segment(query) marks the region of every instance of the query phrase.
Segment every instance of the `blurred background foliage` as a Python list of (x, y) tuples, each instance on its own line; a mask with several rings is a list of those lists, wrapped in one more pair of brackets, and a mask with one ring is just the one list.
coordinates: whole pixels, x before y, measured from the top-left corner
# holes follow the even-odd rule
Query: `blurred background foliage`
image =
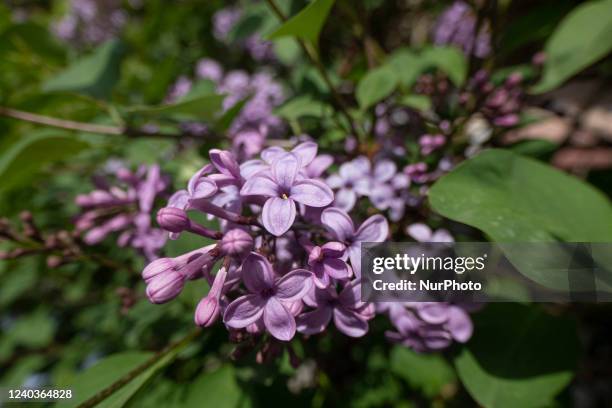
[[(208, 289), (203, 281), (187, 286), (176, 302), (154, 306), (146, 300), (140, 274), (145, 260), (110, 239), (83, 252), (80, 261), (49, 269), (44, 255), (0, 261), (0, 383), (4, 386), (73, 388), (76, 398), (57, 406), (75, 406), (129, 374), (130, 381), (99, 406), (206, 406), (225, 407), (278, 405), (379, 407), (446, 406), (527, 407), (610, 406), (612, 385), (611, 308), (607, 305), (492, 305), (476, 315), (475, 336), (469, 343), (437, 354), (420, 354), (384, 341), (385, 320), (376, 321), (366, 338), (352, 339), (330, 333), (293, 343), (265, 364), (256, 364), (255, 351), (236, 349), (223, 329), (195, 330), (192, 311)], [(566, 190), (559, 174), (541, 173), (516, 157), (514, 165), (533, 175), (532, 185), (520, 187), (502, 167), (492, 192), (479, 179), (479, 166), (501, 166), (498, 155), (486, 163), (471, 163), (432, 191), (432, 207), (439, 214), (479, 229), (489, 238), (504, 241), (514, 226), (525, 226), (523, 239), (545, 236), (571, 240), (611, 240), (609, 195), (612, 191), (610, 156), (610, 105), (597, 99), (609, 90), (612, 71), (612, 2), (604, 1), (545, 0), (476, 2), (478, 7), (496, 7), (491, 13), (495, 50), (490, 58), (475, 63), (453, 48), (432, 48), (428, 34), (438, 14), (451, 3), (425, 0), (337, 0), (328, 19), (318, 15), (298, 32), (325, 22), (318, 42), (319, 54), (332, 82), (351, 100), (351, 114), (366, 123), (374, 105), (398, 89), (406, 106), (426, 111), (432, 102), (408, 91), (423, 72), (442, 72), (459, 88), (480, 64), (502, 79), (515, 69), (532, 80), (531, 102), (540, 115), (535, 120), (523, 111), (523, 124), (547, 122), (536, 139), (512, 144), (513, 151), (573, 172), (608, 195), (597, 194), (584, 184)], [(126, 1), (127, 22), (119, 37), (99, 45), (70, 45), (55, 38), (50, 27), (70, 9), (67, 1), (5, 0), (0, 6), (0, 105), (36, 114), (120, 129), (120, 134), (65, 130), (0, 116), (0, 214), (16, 224), (23, 209), (31, 212), (40, 231), (69, 230), (77, 210), (73, 197), (91, 190), (90, 176), (111, 158), (135, 164), (158, 162), (173, 177), (174, 192), (204, 163), (209, 148), (228, 146), (223, 137), (195, 142), (171, 137), (149, 137), (124, 132), (154, 121), (163, 131), (176, 132), (180, 118), (209, 119), (222, 135), (232, 117), (218, 117), (221, 100), (205, 85), (184, 104), (168, 105), (164, 102), (170, 88), (181, 75), (191, 76), (198, 61), (207, 56), (221, 61), (224, 67), (254, 72), (261, 65), (237, 48), (220, 42), (212, 35), (212, 15), (228, 3), (220, 0)], [(327, 86), (290, 35), (273, 40), (277, 57), (273, 70), (291, 97), (277, 112), (293, 127), (313, 135), (324, 148), (337, 151), (347, 132), (337, 125)], [(242, 1), (243, 17), (229, 36), (235, 40), (257, 33), (267, 37), (282, 25), (265, 2)], [(585, 122), (569, 112), (593, 82), (599, 93), (584, 98), (604, 112), (600, 140), (583, 142), (573, 137)], [(507, 211), (507, 224), (490, 229), (486, 214), (472, 219), (455, 199), (463, 194), (484, 194), (487, 208)], [(497, 208), (516, 195), (532, 194), (531, 201), (541, 203), (548, 224), (539, 224), (541, 214), (531, 219), (532, 208)], [(200, 238), (184, 235), (166, 246), (167, 255), (174, 256), (205, 245)], [(309, 4), (305, 0), (278, 1), (285, 14), (293, 16)], [(548, 57), (540, 78), (529, 60), (543, 49)], [(584, 160), (566, 158), (577, 146), (590, 155)], [(538, 185), (561, 186), (547, 196)], [(565, 127), (560, 133), (555, 126), (560, 119)], [(196, 340), (173, 343), (191, 335)], [(551, 137), (554, 132), (565, 134), (563, 139)], [(10, 246), (0, 241), (0, 250)]]

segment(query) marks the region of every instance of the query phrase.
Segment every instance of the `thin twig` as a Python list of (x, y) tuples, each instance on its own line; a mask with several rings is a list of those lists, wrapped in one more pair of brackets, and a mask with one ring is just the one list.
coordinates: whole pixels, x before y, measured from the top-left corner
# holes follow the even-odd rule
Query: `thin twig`
[(72, 121), (41, 115), (0, 106), (0, 116), (4, 116), (29, 122), (59, 128), (70, 130), (85, 131), (83, 132), (119, 135), (125, 134), (126, 129), (120, 127), (87, 123)]
[(108, 135), (120, 135), (128, 137), (134, 137), (139, 136), (155, 138), (167, 138), (172, 139), (195, 136), (186, 132), (178, 133), (163, 133), (158, 131), (150, 132), (139, 129), (122, 126), (115, 126), (94, 124), (90, 123), (80, 122), (52, 117), (0, 106), (0, 116), (3, 116), (28, 122), (52, 127), (61, 129)]
[[(320, 74), (322, 78), (329, 90), (336, 104), (338, 109), (348, 122), (351, 129), (355, 136), (361, 137), (364, 133), (359, 131), (359, 129), (355, 126), (355, 122), (350, 114), (347, 106), (340, 94), (333, 85), (329, 76), (319, 57), (317, 52), (312, 45), (305, 43), (301, 38), (296, 38), (296, 40), (302, 49), (304, 53), (311, 61)], [(282, 22), (286, 22), (288, 18), (277, 5), (274, 0), (266, 0), (268, 5)]]

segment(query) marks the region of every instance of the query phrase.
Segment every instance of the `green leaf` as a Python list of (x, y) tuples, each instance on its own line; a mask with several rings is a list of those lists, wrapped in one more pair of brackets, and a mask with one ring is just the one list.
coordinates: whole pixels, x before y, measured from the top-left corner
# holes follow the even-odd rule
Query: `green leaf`
[(485, 310), (475, 316), (475, 335), (455, 359), (455, 365), (460, 379), (468, 391), (479, 404), (487, 408), (537, 407), (550, 406), (553, 399), (572, 379), (578, 351), (578, 342), (574, 324), (568, 320), (552, 317), (535, 308), (508, 303), (488, 305)]
[(386, 64), (392, 67), (395, 71), (402, 85), (408, 88), (412, 87), (420, 75), (427, 67), (420, 55), (407, 48), (400, 48), (392, 53)]
[(59, 408), (75, 407), (111, 385), (121, 378), (125, 376), (152, 357), (154, 353), (146, 352), (133, 352), (123, 352), (109, 356), (99, 361), (83, 373), (77, 376), (76, 382), (69, 387), (73, 392), (74, 398), (57, 403), (54, 407)]
[(165, 117), (180, 120), (196, 120), (203, 121), (212, 120), (222, 107), (222, 103), (225, 95), (211, 94), (206, 95), (183, 99), (173, 104), (145, 107), (137, 107), (126, 110), (130, 114), (152, 117), (157, 117), (161, 118)]
[(331, 111), (330, 106), (323, 102), (312, 99), (312, 97), (306, 95), (304, 96), (300, 96), (292, 99), (275, 110), (275, 114), (284, 118), (290, 121), (298, 119), (302, 117), (311, 117), (320, 118), (328, 115)]
[(32, 314), (21, 317), (11, 327), (7, 334), (12, 340), (16, 344), (22, 345), (31, 348), (40, 348), (45, 346), (51, 342), (55, 333), (56, 325), (51, 315), (43, 310), (38, 310)]
[(88, 143), (60, 131), (49, 129), (43, 129), (38, 131), (33, 131), (9, 146), (6, 150), (0, 153), (0, 187), (0, 191), (5, 191), (22, 183), (26, 182), (46, 165), (55, 161), (67, 158), (88, 147)]
[(229, 365), (225, 365), (213, 372), (203, 374), (192, 382), (186, 396), (185, 407), (201, 407), (204, 400), (207, 406), (218, 408), (228, 408), (247, 407), (252, 405), (249, 397), (239, 385), (236, 379), (233, 367)]
[(317, 45), (320, 32), (334, 3), (334, 0), (313, 0), (309, 5), (294, 16), (289, 19), (267, 37), (271, 40), (289, 36), (300, 38), (315, 46)]
[(467, 62), (464, 54), (458, 49), (454, 47), (430, 47), (423, 50), (420, 56), (423, 60), (423, 65), (430, 67), (435, 67), (443, 71), (448, 75), (450, 80), (457, 86), (461, 86), (465, 82), (467, 75)]
[(559, 239), (570, 242), (612, 242), (612, 207), (609, 200), (597, 190), (577, 179), (540, 162), (505, 150), (492, 149), (483, 152), (458, 166), (455, 170), (438, 180), (431, 188), (429, 198), (433, 209), (444, 216), (480, 229), (496, 242), (553, 242)]
[(432, 105), (431, 99), (427, 96), (423, 95), (411, 94), (412, 95), (407, 95), (401, 98), (399, 101), (400, 104), (420, 111), (427, 111), (431, 109)]
[(124, 46), (117, 40), (112, 40), (97, 47), (91, 55), (78, 59), (63, 71), (46, 81), (43, 85), (43, 91), (48, 92), (60, 91), (81, 93), (96, 98), (108, 99), (112, 92), (113, 87), (119, 79), (120, 73), (120, 65), (124, 52)]
[(564, 18), (546, 43), (544, 50), (547, 57), (544, 67), (542, 80), (531, 90), (535, 93), (541, 93), (551, 90), (565, 82), (569, 78), (578, 73), (607, 55), (612, 49), (612, 0), (589, 1), (577, 7)]
[(356, 89), (356, 97), (361, 109), (364, 110), (372, 106), (392, 93), (398, 85), (398, 78), (394, 70), (390, 67), (385, 65), (368, 72), (359, 82)]
[[(78, 377), (77, 383), (71, 387), (76, 398), (57, 404), (56, 408), (76, 406), (92, 397), (99, 392), (104, 390), (147, 362), (153, 357), (155, 353), (143, 352), (125, 352), (106, 357)], [(134, 395), (152, 379), (154, 375), (175, 359), (189, 342), (185, 341), (173, 347), (167, 353), (162, 353), (156, 361), (141, 372), (132, 378), (102, 401), (95, 406), (98, 408), (104, 407), (115, 408), (122, 407), (131, 400)]]
[(391, 371), (409, 383), (411, 387), (421, 390), (428, 397), (432, 398), (440, 394), (443, 387), (455, 381), (456, 377), (452, 367), (441, 355), (435, 354), (419, 354), (405, 347), (399, 346), (395, 346), (391, 352), (390, 358), (391, 364)]

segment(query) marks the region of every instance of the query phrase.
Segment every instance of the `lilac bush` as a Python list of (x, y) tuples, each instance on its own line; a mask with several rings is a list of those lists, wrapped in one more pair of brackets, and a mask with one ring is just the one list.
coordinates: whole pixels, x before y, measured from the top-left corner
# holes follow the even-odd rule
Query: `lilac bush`
[(477, 27), (477, 17), (469, 4), (463, 1), (457, 0), (441, 14), (433, 30), (433, 40), (435, 44), (442, 45), (455, 45), (462, 49), (468, 55), (472, 54), (482, 59), (491, 53), (491, 46), (490, 29), (486, 26)]

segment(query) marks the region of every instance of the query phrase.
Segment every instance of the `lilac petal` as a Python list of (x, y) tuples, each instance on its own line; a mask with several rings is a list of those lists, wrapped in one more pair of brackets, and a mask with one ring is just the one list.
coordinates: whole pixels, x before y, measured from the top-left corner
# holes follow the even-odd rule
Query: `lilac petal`
[(355, 312), (340, 307), (333, 310), (334, 323), (338, 330), (348, 336), (353, 337), (360, 337), (366, 334), (368, 330), (368, 324)]
[(392, 178), (396, 174), (397, 170), (395, 163), (388, 159), (384, 159), (379, 161), (374, 168), (374, 177), (378, 182), (382, 183), (386, 182)]
[(345, 211), (349, 211), (353, 209), (357, 199), (356, 193), (352, 189), (342, 188), (337, 191), (335, 195), (334, 206)]
[(208, 198), (214, 195), (218, 190), (216, 183), (212, 180), (206, 177), (202, 177), (196, 182), (192, 184), (192, 189), (190, 190), (190, 194), (192, 199), (203, 199)]
[(326, 259), (322, 262), (326, 275), (327, 275), (335, 279), (340, 279), (340, 280), (349, 278), (351, 273), (350, 269), (346, 263), (340, 259), (330, 258)]
[(435, 231), (431, 237), (431, 242), (442, 243), (450, 243), (454, 242), (454, 239), (452, 235), (445, 229), (439, 229)]
[(237, 162), (231, 153), (227, 151), (216, 149), (211, 149), (209, 154), (211, 161), (218, 171), (226, 175), (231, 176), (236, 179), (240, 178), (240, 170), (239, 166)]
[(276, 297), (285, 301), (294, 301), (303, 298), (310, 289), (311, 287), (311, 282), (312, 272), (302, 269), (298, 269), (290, 272), (277, 281), (275, 285), (275, 297)]
[(426, 322), (432, 324), (440, 324), (445, 322), (448, 320), (449, 308), (448, 304), (440, 303), (422, 303), (417, 305), (417, 313), (420, 318)]
[(296, 321), (297, 325), (297, 331), (306, 335), (310, 335), (320, 333), (327, 327), (331, 319), (333, 308), (322, 306), (313, 311), (305, 313), (297, 317)]
[(312, 179), (308, 179), (304, 180), (298, 181), (291, 187), (290, 197), (294, 200), (308, 206), (315, 207), (324, 207), (332, 203), (334, 198), (332, 190), (324, 183), (320, 181)]
[(145, 181), (139, 190), (139, 206), (141, 211), (147, 213), (151, 211), (155, 197), (157, 193), (157, 187), (161, 177), (160, 173), (160, 169), (158, 165), (153, 165), (148, 168), (147, 176)]
[(343, 255), (346, 250), (346, 246), (339, 242), (328, 242), (321, 247), (321, 252), (323, 253), (324, 257), (339, 258)]
[(438, 329), (427, 329), (422, 336), (422, 340), (428, 349), (433, 350), (438, 350), (446, 348), (452, 343), (452, 338), (450, 334), (444, 330)]
[(261, 153), (261, 158), (268, 164), (272, 164), (274, 160), (275, 160), (286, 153), (287, 153), (284, 149), (278, 146), (273, 146), (263, 150)]
[(368, 196), (373, 188), (375, 183), (374, 184), (373, 180), (366, 176), (365, 176), (353, 181), (353, 190), (359, 195), (364, 196)]
[(293, 316), (280, 301), (273, 297), (267, 300), (267, 302), (264, 308), (263, 320), (266, 327), (270, 334), (279, 340), (284, 341), (288, 341), (292, 339), (296, 331), (296, 324)]
[(336, 208), (326, 208), (321, 215), (321, 223), (332, 232), (338, 240), (343, 241), (353, 237), (354, 231), (354, 226), (352, 221), (346, 212)]
[(467, 312), (459, 307), (455, 306), (451, 306), (449, 313), (449, 319), (445, 326), (448, 330), (454, 339), (458, 341), (463, 343), (467, 341), (472, 336), (473, 330), (473, 324)]
[(260, 293), (273, 287), (275, 276), (272, 267), (266, 258), (258, 253), (252, 252), (247, 256), (242, 265), (242, 275), (245, 285), (250, 292), (255, 293)]
[(269, 168), (268, 164), (267, 164), (261, 160), (255, 159), (244, 162), (240, 166), (240, 174), (244, 179), (248, 179), (254, 175), (262, 171), (268, 170)]
[(329, 275), (325, 271), (324, 265), (319, 263), (313, 266), (313, 281), (316, 287), (323, 289), (328, 288), (331, 282)]
[(394, 192), (391, 186), (384, 184), (382, 184), (377, 186), (372, 189), (369, 195), (370, 200), (375, 207), (380, 210), (386, 210), (390, 205), (391, 200), (394, 194)]
[(208, 164), (204, 166), (190, 178), (187, 189), (190, 195), (193, 195), (199, 181), (202, 178), (213, 170), (213, 165), (209, 164)]
[(271, 178), (264, 175), (256, 175), (247, 180), (243, 186), (240, 191), (240, 195), (259, 195), (269, 197), (278, 197), (278, 186), (275, 181)]
[(415, 223), (408, 226), (406, 230), (407, 233), (418, 242), (427, 242), (431, 239), (432, 231), (430, 227), (422, 223)]
[(410, 184), (410, 178), (404, 173), (397, 173), (391, 180), (391, 184), (395, 190), (404, 189), (409, 188)]
[(251, 295), (241, 296), (228, 305), (225, 311), (223, 319), (226, 325), (233, 328), (243, 328), (248, 326), (257, 321), (261, 316), (264, 311), (265, 301), (264, 299), (257, 295), (249, 294)]
[(267, 231), (276, 236), (281, 236), (292, 226), (296, 216), (296, 209), (295, 202), (291, 199), (284, 199), (277, 197), (271, 197), (265, 203), (262, 212), (262, 222)]
[(189, 204), (189, 193), (185, 190), (180, 190), (176, 192), (169, 198), (167, 206), (169, 207), (178, 208), (186, 210)]
[(328, 177), (325, 181), (326, 181), (326, 183), (330, 188), (335, 189), (342, 187), (344, 184), (344, 179), (340, 176), (337, 174), (332, 174), (332, 175)]
[(276, 159), (271, 166), (272, 174), (278, 185), (286, 189), (290, 189), (294, 182), (299, 170), (300, 166), (299, 158), (295, 155), (291, 153), (287, 153)]
[(290, 151), (300, 158), (300, 162), (302, 167), (309, 165), (315, 158), (317, 153), (318, 147), (317, 143), (311, 142), (305, 142), (298, 145)]
[(355, 235), (355, 241), (372, 242), (382, 242), (387, 238), (388, 234), (388, 223), (386, 219), (381, 215), (374, 215), (367, 219), (358, 229)]
[(352, 308), (357, 308), (362, 306), (364, 302), (361, 302), (361, 287), (360, 280), (357, 279), (350, 282), (343, 288), (338, 297), (338, 300), (343, 307), (351, 309)]
[(356, 242), (351, 245), (347, 250), (352, 268), (356, 277), (359, 278), (361, 277), (361, 242)]
[(321, 176), (333, 163), (334, 159), (331, 155), (324, 154), (318, 156), (307, 166), (306, 171), (307, 176), (311, 178), (317, 178)]
[(355, 162), (349, 162), (341, 165), (339, 169), (339, 174), (342, 179), (346, 181), (357, 180), (366, 175), (368, 170), (367, 170), (362, 167), (355, 164)]

